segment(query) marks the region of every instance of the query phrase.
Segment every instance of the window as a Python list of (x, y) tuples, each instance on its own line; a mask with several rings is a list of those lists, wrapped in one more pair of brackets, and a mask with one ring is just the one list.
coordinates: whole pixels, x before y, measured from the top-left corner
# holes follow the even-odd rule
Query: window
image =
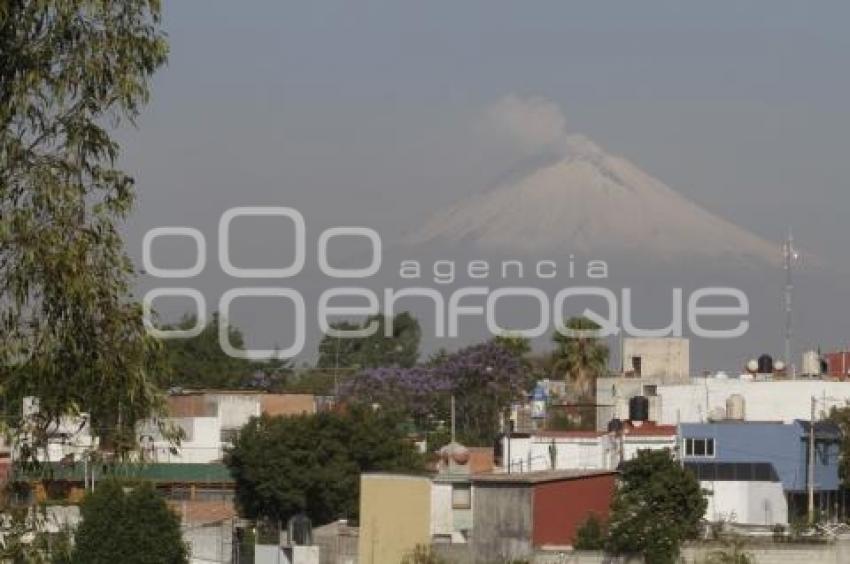
[(644, 395), (648, 397), (652, 397), (657, 396), (657, 385), (652, 384), (654, 385), (646, 385), (643, 387), (644, 391)]
[(633, 356), (631, 360), (632, 360), (632, 365), (633, 371), (636, 377), (640, 377), (642, 370), (642, 358), (639, 356)]
[(693, 457), (715, 457), (715, 444), (713, 438), (684, 438), (685, 446), (685, 455)]
[(452, 509), (467, 509), (471, 508), (471, 486), (468, 484), (454, 484), (452, 488)]

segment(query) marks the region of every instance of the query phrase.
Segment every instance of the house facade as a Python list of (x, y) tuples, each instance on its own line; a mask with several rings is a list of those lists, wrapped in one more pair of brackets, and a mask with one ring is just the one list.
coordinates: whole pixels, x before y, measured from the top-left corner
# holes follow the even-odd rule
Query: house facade
[[(796, 420), (792, 423), (772, 422), (726, 421), (711, 423), (683, 423), (680, 427), (680, 450), (684, 464), (695, 472), (703, 485), (711, 493), (706, 518), (713, 521), (728, 520), (758, 525), (786, 524), (791, 516), (804, 514), (807, 506), (809, 426), (808, 422)], [(815, 503), (825, 516), (844, 515), (838, 472), (840, 439), (839, 429), (829, 422), (816, 422), (815, 427), (815, 448), (814, 481)]]

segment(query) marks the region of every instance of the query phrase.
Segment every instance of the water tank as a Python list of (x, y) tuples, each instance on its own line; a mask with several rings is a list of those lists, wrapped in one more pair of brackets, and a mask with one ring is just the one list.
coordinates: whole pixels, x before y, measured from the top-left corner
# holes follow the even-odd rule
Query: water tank
[(752, 359), (747, 362), (746, 367), (747, 371), (751, 373), (754, 373), (758, 371), (758, 367), (759, 365), (757, 360), (756, 359)]
[(820, 356), (816, 350), (811, 350), (803, 353), (802, 360), (802, 374), (809, 376), (817, 376), (821, 375), (821, 369)]
[(726, 412), (724, 408), (719, 406), (711, 409), (708, 414), (708, 420), (712, 422), (725, 420), (726, 416)]
[(612, 432), (620, 432), (623, 428), (623, 422), (618, 418), (614, 418), (609, 421), (607, 428), (609, 433)]
[(634, 396), (629, 401), (629, 419), (632, 421), (639, 421), (641, 422), (649, 420), (649, 401), (647, 397), (643, 396)]
[(771, 356), (767, 354), (764, 354), (759, 357), (758, 362), (758, 373), (763, 374), (773, 374), (773, 360)]
[(726, 401), (726, 418), (730, 420), (736, 420), (741, 421), (745, 419), (745, 398), (740, 394), (731, 394)]
[(784, 372), (786, 367), (784, 361), (780, 360), (777, 360), (774, 364), (774, 368), (777, 373), (779, 373)]

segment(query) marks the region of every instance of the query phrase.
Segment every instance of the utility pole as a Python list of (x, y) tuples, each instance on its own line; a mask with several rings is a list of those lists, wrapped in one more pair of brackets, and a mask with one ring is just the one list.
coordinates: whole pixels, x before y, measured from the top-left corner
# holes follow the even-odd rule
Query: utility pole
[(792, 378), (796, 378), (796, 370), (792, 363), (792, 295), (793, 291), (792, 268), (793, 264), (798, 258), (798, 253), (794, 247), (793, 242), (793, 236), (790, 229), (789, 230), (787, 239), (783, 245), (784, 268), (786, 275), (786, 281), (784, 298), (785, 320), (785, 348), (784, 355), (786, 370), (790, 372)]
[(808, 513), (808, 520), (810, 525), (814, 525), (814, 495), (815, 451), (815, 420), (816, 400), (815, 396), (811, 396), (811, 413), (809, 439), (808, 452)]
[(456, 436), (455, 410), (455, 398), (454, 394), (451, 395), (450, 412), (451, 436), (451, 442), (455, 444)]

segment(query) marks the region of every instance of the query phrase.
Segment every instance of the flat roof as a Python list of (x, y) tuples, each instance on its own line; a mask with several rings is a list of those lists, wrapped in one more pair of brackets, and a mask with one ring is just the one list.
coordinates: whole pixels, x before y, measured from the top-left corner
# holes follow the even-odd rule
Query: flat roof
[(590, 470), (573, 469), (569, 470), (556, 470), (519, 473), (481, 474), (472, 476), (472, 481), (476, 483), (511, 484), (534, 484), (558, 481), (574, 480), (592, 477), (617, 474), (617, 471), (611, 470)]
[[(96, 479), (100, 480), (109, 477), (146, 480), (158, 483), (206, 483), (231, 484), (235, 482), (228, 467), (220, 463), (121, 463), (110, 466), (94, 465)], [(68, 466), (58, 462), (41, 463), (38, 467), (15, 472), (14, 480), (37, 480), (41, 479), (84, 482), (84, 467), (81, 461)]]

